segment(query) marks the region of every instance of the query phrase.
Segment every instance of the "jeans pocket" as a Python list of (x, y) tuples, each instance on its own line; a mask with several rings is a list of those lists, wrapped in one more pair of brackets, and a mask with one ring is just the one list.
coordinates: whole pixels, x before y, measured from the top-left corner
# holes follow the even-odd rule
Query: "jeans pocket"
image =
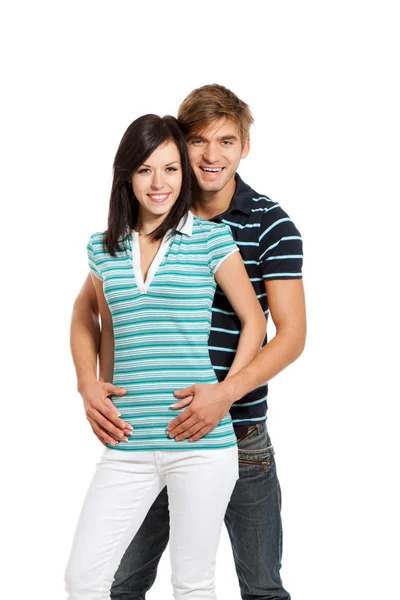
[(262, 468), (263, 472), (267, 472), (270, 466), (271, 462), (269, 456), (261, 458), (250, 458), (244, 457), (239, 455), (239, 465), (251, 467), (256, 468)]

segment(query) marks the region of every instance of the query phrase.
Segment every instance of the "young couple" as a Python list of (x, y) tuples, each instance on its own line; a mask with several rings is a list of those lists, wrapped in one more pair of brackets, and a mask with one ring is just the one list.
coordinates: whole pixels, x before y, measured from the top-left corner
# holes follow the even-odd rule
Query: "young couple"
[[(142, 600), (155, 580), (158, 562), (169, 540), (174, 599), (216, 599), (214, 583), (215, 556), (224, 519), (230, 536), (243, 600), (289, 600), (280, 578), (281, 546), (280, 492), (271, 442), (266, 429), (267, 381), (302, 354), (305, 338), (305, 309), (301, 276), (302, 244), (299, 232), (280, 206), (249, 188), (235, 172), (249, 151), (249, 130), (253, 120), (248, 106), (229, 90), (216, 84), (196, 89), (181, 103), (177, 119), (147, 115), (130, 124), (116, 153), (107, 231), (91, 235), (88, 246), (90, 273), (74, 305), (71, 342), (80, 391), (93, 432), (106, 447), (96, 470), (81, 512), (66, 573), (66, 584), (69, 600)], [(267, 345), (266, 320), (270, 311), (277, 334)], [(101, 369), (97, 378), (97, 352)], [(101, 315), (101, 336), (97, 315)]]

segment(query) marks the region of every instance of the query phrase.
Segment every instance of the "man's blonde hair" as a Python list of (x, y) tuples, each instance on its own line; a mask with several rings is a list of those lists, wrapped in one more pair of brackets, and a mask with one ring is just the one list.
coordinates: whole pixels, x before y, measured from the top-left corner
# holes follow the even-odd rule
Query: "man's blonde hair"
[(215, 122), (222, 118), (226, 118), (235, 123), (239, 129), (242, 147), (249, 136), (249, 130), (254, 121), (252, 114), (248, 105), (236, 96), (233, 92), (221, 85), (215, 84), (203, 86), (192, 91), (184, 100), (181, 104), (178, 111), (178, 120), (183, 131), (187, 137), (198, 134), (202, 130), (206, 129)]

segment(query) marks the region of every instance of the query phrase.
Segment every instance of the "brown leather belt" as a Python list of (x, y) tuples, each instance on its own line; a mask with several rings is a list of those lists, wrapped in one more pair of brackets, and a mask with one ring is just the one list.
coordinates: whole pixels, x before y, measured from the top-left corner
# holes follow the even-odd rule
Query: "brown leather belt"
[(245, 438), (251, 433), (257, 429), (257, 425), (239, 425), (235, 426), (234, 424), (234, 430), (238, 441), (241, 440)]

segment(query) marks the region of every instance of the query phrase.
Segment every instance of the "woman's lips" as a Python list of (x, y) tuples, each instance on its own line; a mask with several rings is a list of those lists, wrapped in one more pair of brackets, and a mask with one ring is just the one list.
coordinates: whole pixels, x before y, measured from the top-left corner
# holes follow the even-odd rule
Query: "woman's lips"
[(171, 193), (170, 191), (169, 193), (159, 194), (148, 194), (149, 197), (153, 202), (158, 203), (162, 203), (164, 202), (170, 197)]

